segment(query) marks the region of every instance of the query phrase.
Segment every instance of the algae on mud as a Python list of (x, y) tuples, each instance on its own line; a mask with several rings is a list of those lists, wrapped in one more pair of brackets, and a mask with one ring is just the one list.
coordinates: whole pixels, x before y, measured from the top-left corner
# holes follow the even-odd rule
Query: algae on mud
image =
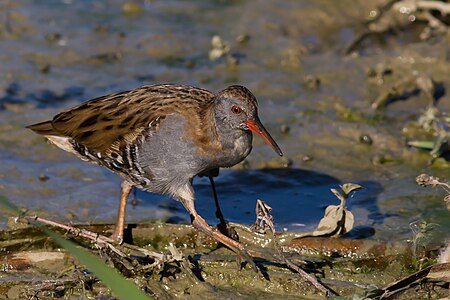
[[(135, 226), (132, 230), (135, 242), (147, 249), (167, 249), (175, 237), (177, 247), (189, 261), (188, 267), (193, 269), (195, 276), (189, 275), (181, 264), (175, 262), (167, 264), (161, 269), (141, 269), (142, 275), (136, 269), (140, 257), (129, 266), (135, 270), (130, 273), (126, 272), (127, 267), (114, 254), (104, 249), (96, 249), (107, 262), (114, 265), (161, 298), (189, 298), (202, 299), (235, 297), (237, 291), (244, 298), (281, 296), (290, 299), (322, 297), (312, 286), (281, 264), (270, 260), (258, 259), (257, 263), (262, 273), (255, 273), (249, 268), (239, 269), (235, 261), (235, 254), (224, 248), (218, 248), (215, 242), (194, 231), (191, 227), (186, 225), (149, 224)], [(411, 266), (412, 258), (410, 245), (400, 243), (388, 245), (371, 241), (329, 238), (311, 238), (293, 241), (291, 233), (278, 233), (277, 238), (283, 241), (283, 249), (290, 259), (301, 265), (307, 260), (306, 268), (310, 271), (314, 270), (324, 283), (343, 296), (358, 294), (362, 295), (376, 286), (381, 287), (400, 278)], [(84, 271), (77, 262), (67, 257), (61, 260), (61, 250), (41, 233), (31, 227), (1, 232), (0, 240), (9, 241), (1, 244), (2, 254), (13, 250), (16, 256), (9, 256), (9, 261), (2, 261), (3, 277), (0, 286), (0, 290), (11, 295), (21, 289), (33, 290), (41, 297), (48, 297), (58, 289), (60, 296), (75, 295), (95, 296), (106, 292), (101, 284), (94, 281), (89, 272)], [(275, 249), (271, 250), (272, 238), (264, 234), (255, 234), (250, 228), (240, 225), (235, 227), (242, 241), (252, 249), (262, 249), (268, 257), (275, 255)], [(112, 226), (97, 225), (84, 228), (101, 233), (112, 230)], [(71, 237), (89, 248), (96, 245), (76, 237)], [(42, 261), (49, 260), (46, 264), (35, 262), (31, 259), (40, 253)], [(436, 295), (445, 295), (446, 288), (435, 287)], [(41, 289), (45, 285), (53, 286), (55, 290)], [(332, 250), (321, 249), (313, 245), (325, 246)], [(34, 277), (33, 285), (30, 285), (29, 275)], [(39, 241), (46, 239), (45, 246)]]

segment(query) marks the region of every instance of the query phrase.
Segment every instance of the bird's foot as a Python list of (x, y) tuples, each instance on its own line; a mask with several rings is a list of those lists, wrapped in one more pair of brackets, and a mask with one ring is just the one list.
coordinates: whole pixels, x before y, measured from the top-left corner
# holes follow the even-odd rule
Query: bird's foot
[(111, 239), (120, 244), (123, 242), (123, 230), (121, 231), (115, 230), (111, 236), (110, 237)]
[(217, 229), (223, 234), (228, 237), (236, 241), (239, 241), (239, 237), (235, 229), (228, 224), (230, 223), (224, 223), (222, 222), (217, 225)]
[(240, 259), (238, 261), (239, 267), (243, 268), (242, 267), (246, 264), (244, 263), (248, 263), (254, 271), (258, 273), (258, 269), (253, 259), (248, 252), (248, 250), (243, 247), (236, 253), (238, 254)]
[(218, 231), (213, 230), (201, 217), (197, 215), (196, 218), (193, 218), (192, 225), (199, 230), (219, 242), (223, 244), (240, 256), (239, 264), (241, 267), (243, 262), (247, 262), (252, 268), (256, 272), (258, 272), (258, 269), (248, 251), (244, 245)]

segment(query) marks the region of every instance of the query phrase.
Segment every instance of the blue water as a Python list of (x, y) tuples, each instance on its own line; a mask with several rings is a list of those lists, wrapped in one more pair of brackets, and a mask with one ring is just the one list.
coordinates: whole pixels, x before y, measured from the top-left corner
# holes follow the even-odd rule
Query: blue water
[[(61, 111), (91, 98), (148, 84), (168, 82), (190, 84), (216, 91), (237, 83), (247, 86), (258, 98), (261, 119), (293, 164), (292, 168), (283, 170), (260, 169), (263, 163), (277, 156), (261, 139), (255, 137), (253, 153), (247, 158), (251, 170), (223, 170), (216, 181), (219, 198), (225, 217), (231, 221), (249, 224), (254, 223), (256, 199), (261, 199), (271, 206), (278, 230), (311, 230), (317, 225), (327, 205), (337, 205), (338, 201), (329, 190), (344, 182), (358, 183), (366, 188), (347, 202), (355, 217), (355, 225), (372, 228), (376, 239), (407, 239), (411, 237), (410, 222), (424, 220), (444, 224), (450, 218), (442, 199), (444, 195), (438, 190), (418, 188), (414, 180), (415, 176), (426, 171), (448, 181), (448, 167), (434, 168), (427, 164), (430, 155), (406, 148), (403, 133), (404, 125), (415, 120), (427, 105), (422, 93), (392, 104), (377, 122), (370, 118), (375, 114), (370, 108), (371, 102), (394, 82), (379, 85), (367, 78), (367, 69), (385, 65), (400, 77), (414, 69), (423, 70), (445, 84), (447, 43), (403, 45), (397, 48), (368, 47), (363, 56), (342, 56), (342, 49), (359, 31), (349, 20), (365, 20), (369, 4), (348, 9), (348, 2), (271, 1), (143, 1), (141, 13), (129, 15), (122, 12), (122, 1), (41, 1), (12, 0), (0, 2), (0, 23), (9, 25), (9, 31), (0, 31), (0, 192), (16, 204), (57, 220), (77, 222), (114, 223), (120, 191), (120, 178), (97, 166), (82, 162), (50, 145), (24, 127), (33, 123), (46, 120)], [(188, 222), (188, 216), (181, 204), (162, 196), (137, 192), (138, 206), (128, 208), (127, 221), (134, 223), (161, 220)], [(216, 223), (214, 204), (208, 179), (194, 180), (197, 210), (212, 224)], [(208, 60), (213, 35), (218, 35), (231, 46), (229, 56), (215, 61)], [(349, 107), (370, 119), (357, 122), (345, 120), (338, 107)], [(303, 83), (306, 75), (316, 76), (321, 82), (314, 90)], [(369, 134), (373, 140), (372, 146), (358, 142), (361, 134)], [(381, 155), (390, 158), (386, 163), (373, 163), (375, 157)], [(450, 110), (450, 104), (444, 98), (439, 105), (442, 110)], [(288, 125), (291, 129), (286, 135), (280, 132), (281, 125)], [(247, 42), (238, 42), (237, 36), (250, 36)], [(239, 59), (237, 66), (229, 63), (230, 57)]]

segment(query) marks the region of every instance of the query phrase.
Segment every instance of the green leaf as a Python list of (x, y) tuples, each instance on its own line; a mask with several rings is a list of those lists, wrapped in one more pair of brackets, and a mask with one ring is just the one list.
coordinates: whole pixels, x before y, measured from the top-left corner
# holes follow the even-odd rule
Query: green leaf
[(0, 195), (0, 205), (1, 211), (5, 211), (8, 214), (15, 215), (19, 215), (20, 213), (20, 209), (16, 206), (10, 202), (9, 202), (7, 198), (2, 195)]
[(346, 183), (341, 186), (340, 186), (345, 196), (347, 196), (353, 192), (359, 190), (363, 189), (363, 187), (357, 184), (351, 183)]
[(409, 144), (407, 145), (421, 149), (430, 150), (434, 149), (435, 145), (435, 142), (431, 141), (411, 141), (407, 143)]
[[(107, 285), (118, 298), (123, 300), (127, 299), (148, 300), (153, 298), (146, 294), (130, 281), (126, 279), (115, 270), (107, 265), (98, 258), (85, 249), (78, 246), (74, 243), (66, 239), (57, 233), (36, 222), (30, 222), (34, 225), (38, 227), (65, 249), (68, 251), (91, 271), (105, 284)], [(19, 215), (20, 213), (20, 209), (9, 201), (6, 197), (0, 195), (0, 208), (4, 209), (9, 213)]]
[(120, 299), (127, 300), (125, 299), (147, 300), (152, 298), (146, 294), (129, 281), (119, 274), (115, 269), (110, 267), (104, 263), (98, 258), (83, 248), (80, 247), (58, 234), (43, 226), (39, 227), (42, 230), (64, 248), (68, 251), (91, 271), (105, 284), (113, 291), (114, 295)]

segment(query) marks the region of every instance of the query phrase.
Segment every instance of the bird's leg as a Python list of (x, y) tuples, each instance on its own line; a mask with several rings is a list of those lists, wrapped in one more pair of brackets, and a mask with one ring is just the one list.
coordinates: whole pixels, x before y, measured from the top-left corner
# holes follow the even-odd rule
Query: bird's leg
[(187, 186), (182, 192), (179, 198), (181, 202), (190, 214), (191, 220), (193, 227), (210, 237), (226, 246), (241, 256), (243, 260), (247, 261), (257, 273), (258, 270), (254, 262), (250, 255), (249, 256), (248, 251), (244, 245), (228, 237), (209, 226), (206, 222), (197, 212), (194, 205), (194, 198), (192, 188), (192, 186)]
[(137, 192), (137, 188), (133, 188), (132, 193), (133, 191), (132, 195), (132, 199), (131, 203), (133, 208), (134, 208), (138, 205)]
[(216, 208), (216, 213), (215, 211), (216, 219), (217, 217), (220, 221), (220, 223), (222, 226), (226, 226), (226, 222), (222, 213), (219, 203), (216, 190), (214, 181), (212, 176), (208, 176), (208, 177), (210, 181), (214, 199)]
[(229, 227), (229, 226), (224, 217), (220, 207), (214, 181), (212, 176), (208, 176), (211, 186), (215, 203), (216, 209), (216, 214), (215, 212), (216, 218), (218, 218), (220, 222), (218, 226), (218, 228), (222, 233), (231, 238), (236, 240), (240, 240), (237, 234), (234, 230), (233, 228)]
[(124, 180), (121, 186), (121, 195), (118, 212), (115, 229), (113, 234), (112, 234), (111, 238), (117, 241), (122, 241), (123, 237), (125, 218), (126, 206), (129, 195), (134, 185)]
[(198, 230), (217, 241), (223, 244), (241, 256), (242, 259), (250, 264), (256, 273), (258, 270), (253, 260), (249, 254), (248, 251), (244, 245), (230, 238), (218, 231), (213, 230), (200, 215), (199, 216), (195, 210), (190, 213), (192, 225)]

